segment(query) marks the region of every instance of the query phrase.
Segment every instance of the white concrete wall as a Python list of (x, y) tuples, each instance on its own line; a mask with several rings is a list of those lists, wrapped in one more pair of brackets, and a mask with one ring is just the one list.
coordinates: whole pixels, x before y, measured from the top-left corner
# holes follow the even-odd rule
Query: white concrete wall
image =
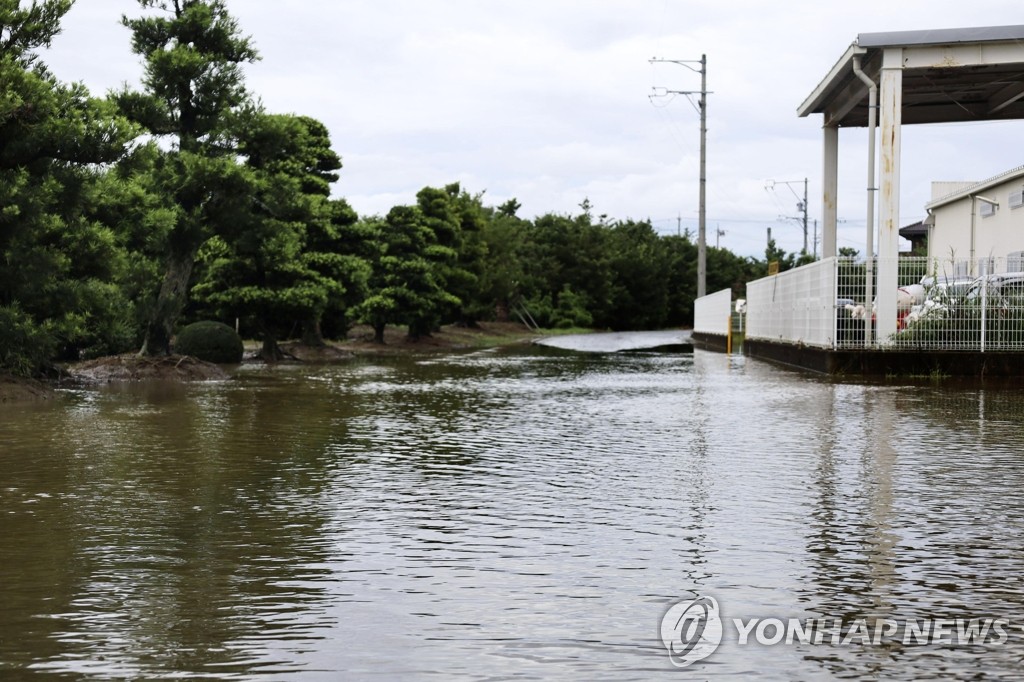
[(837, 258), (829, 258), (808, 265), (747, 283), (747, 337), (830, 348), (835, 346), (837, 311), (836, 307), (837, 275)]
[(694, 333), (714, 334), (724, 336), (728, 335), (732, 309), (732, 294), (731, 289), (727, 289), (695, 299)]

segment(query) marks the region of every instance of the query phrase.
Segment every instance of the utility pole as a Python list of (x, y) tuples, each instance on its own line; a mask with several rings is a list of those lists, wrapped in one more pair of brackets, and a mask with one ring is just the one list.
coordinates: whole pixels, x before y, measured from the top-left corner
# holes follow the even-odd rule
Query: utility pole
[(698, 248), (698, 299), (706, 294), (706, 119), (707, 115), (706, 96), (706, 55), (702, 54), (700, 62), (701, 86), (699, 105), (700, 111), (700, 166), (699, 189), (699, 225)]
[[(649, 63), (666, 62), (681, 65), (701, 74), (701, 91), (678, 91), (655, 88), (655, 91), (663, 90), (662, 94), (656, 94), (651, 96), (662, 96), (670, 94), (700, 95), (696, 105), (700, 115), (700, 153), (699, 186), (698, 251), (698, 269), (697, 298), (703, 297), (706, 293), (706, 135), (707, 95), (707, 63), (706, 54), (702, 54), (701, 60), (684, 60), (650, 59)], [(690, 64), (700, 64), (699, 70)]]
[(804, 238), (803, 247), (803, 253), (808, 254), (808, 179), (804, 178), (804, 189), (803, 200), (798, 206), (798, 210), (802, 210), (803, 220), (803, 234)]
[[(797, 210), (803, 215), (800, 217), (780, 216), (780, 219), (789, 219), (801, 221), (803, 233), (803, 253), (807, 255), (809, 245), (808, 240), (809, 232), (808, 227), (809, 223), (808, 218), (808, 179), (806, 178), (802, 181), (785, 181), (767, 180), (765, 189), (774, 189), (774, 185), (783, 184), (787, 186), (797, 199)], [(798, 183), (803, 182), (803, 197), (801, 198), (791, 186)]]

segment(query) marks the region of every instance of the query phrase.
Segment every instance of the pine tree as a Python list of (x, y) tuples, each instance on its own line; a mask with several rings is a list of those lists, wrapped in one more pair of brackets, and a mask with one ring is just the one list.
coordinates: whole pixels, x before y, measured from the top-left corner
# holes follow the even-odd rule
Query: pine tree
[(117, 235), (97, 216), (105, 196), (102, 188), (103, 166), (121, 158), (132, 129), (107, 102), (91, 97), (83, 85), (63, 85), (40, 63), (38, 51), (49, 45), (72, 2), (62, 0), (28, 3), (0, 2), (0, 236), (0, 367), (19, 373), (34, 373), (59, 354), (74, 359), (82, 350), (108, 351), (131, 335), (125, 302), (115, 283), (126, 256)]
[(148, 135), (169, 141), (165, 155), (156, 171), (158, 182), (171, 200), (177, 218), (164, 244), (164, 277), (147, 325), (141, 355), (169, 354), (174, 325), (187, 300), (194, 262), (199, 247), (240, 209), (232, 202), (247, 195), (248, 177), (236, 162), (237, 145), (232, 124), (237, 120), (235, 115), (250, 105), (250, 97), (244, 86), (242, 65), (258, 59), (249, 38), (243, 37), (222, 0), (138, 0), (141, 8), (160, 10), (157, 14), (131, 19), (122, 16), (122, 23), (132, 31), (132, 50), (144, 59), (143, 92), (123, 91), (116, 97), (124, 113), (144, 127)]

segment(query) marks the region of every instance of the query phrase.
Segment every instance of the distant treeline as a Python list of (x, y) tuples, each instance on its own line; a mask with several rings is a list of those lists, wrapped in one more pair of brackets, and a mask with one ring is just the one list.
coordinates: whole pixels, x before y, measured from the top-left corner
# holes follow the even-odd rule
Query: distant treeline
[[(94, 98), (83, 86), (60, 83), (38, 58), (55, 34), (72, 0), (41, 0), (0, 5), (0, 88), (0, 371), (29, 374), (45, 371), (53, 362), (135, 351), (148, 355), (166, 354), (178, 326), (202, 318), (241, 324), (243, 334), (262, 339), (265, 357), (276, 357), (278, 339), (301, 337), (309, 343), (344, 337), (354, 323), (368, 323), (382, 336), (385, 325), (403, 325), (413, 337), (428, 334), (443, 323), (520, 318), (543, 327), (576, 326), (615, 329), (652, 329), (692, 324), (698, 250), (689, 235), (659, 236), (648, 222), (595, 219), (585, 199), (578, 215), (548, 214), (530, 221), (519, 217), (515, 199), (494, 207), (457, 184), (423, 188), (409, 205), (394, 206), (386, 215), (358, 216), (345, 200), (331, 196), (341, 165), (324, 124), (304, 115), (267, 113), (245, 87), (241, 68), (258, 56), (220, 0), (139, 0), (141, 17), (121, 19), (143, 67), (142, 87)], [(707, 249), (707, 292), (730, 287), (740, 293), (747, 281), (765, 274), (767, 260), (794, 261), (770, 246), (765, 261), (739, 257), (726, 250)]]

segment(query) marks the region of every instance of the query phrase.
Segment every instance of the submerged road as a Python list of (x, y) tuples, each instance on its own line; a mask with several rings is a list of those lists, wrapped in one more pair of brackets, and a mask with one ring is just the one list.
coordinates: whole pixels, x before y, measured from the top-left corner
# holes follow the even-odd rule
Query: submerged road
[(664, 350), (682, 351), (692, 349), (691, 334), (690, 330), (667, 330), (665, 331), (623, 332), (601, 333), (570, 335), (539, 339), (535, 343), (543, 346), (585, 352), (607, 353), (625, 351)]

